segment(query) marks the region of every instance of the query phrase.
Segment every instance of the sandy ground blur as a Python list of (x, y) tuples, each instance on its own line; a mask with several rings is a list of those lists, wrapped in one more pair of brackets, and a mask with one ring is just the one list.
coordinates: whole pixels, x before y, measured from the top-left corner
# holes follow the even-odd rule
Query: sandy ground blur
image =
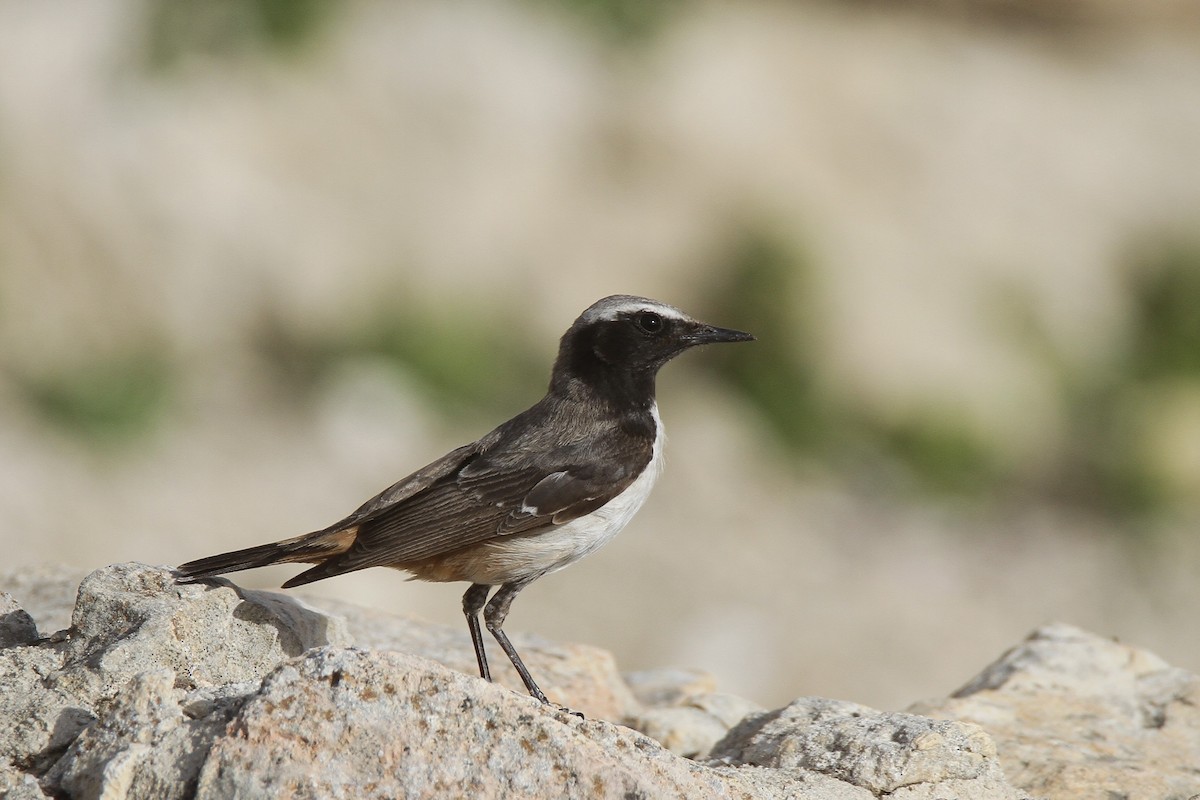
[[(756, 215), (803, 241), (819, 271), (821, 348), (839, 390), (900, 410), (934, 398), (968, 417), (1009, 459), (1027, 457), (1063, 424), (1052, 381), (998, 334), (993, 301), (1008, 286), (1029, 292), (1066, 351), (1086, 362), (1104, 352), (1127, 323), (1117, 267), (1143, 236), (1193, 233), (1200, 208), (1200, 51), (1189, 28), (1135, 27), (1083, 40), (952, 25), (931, 18), (841, 14), (826, 6), (698, 3), (647, 49), (623, 56), (533, 4), (351, 3), (303, 58), (191, 59), (170, 76), (144, 76), (131, 50), (141, 19), (132, 0), (0, 3), (0, 538), (7, 566), (57, 560), (86, 568), (129, 559), (168, 564), (323, 527), (398, 477), (485, 431), (488, 423), (450, 431), (406, 379), (370, 360), (345, 364), (306, 409), (276, 403), (244, 345), (265, 311), (301, 331), (330, 331), (378, 292), (401, 291), (429, 306), (518, 304), (550, 367), (556, 339), (582, 307), (610, 292), (648, 294), (687, 308), (704, 296), (711, 253)], [(634, 523), (603, 552), (530, 588), (515, 605), (509, 626), (610, 648), (626, 669), (685, 664), (715, 672), (723, 687), (768, 705), (815, 693), (893, 709), (952, 690), (1033, 626), (1060, 619), (1148, 647), (1178, 665), (1200, 670), (1200, 642), (1189, 633), (1200, 599), (1195, 519), (1168, 523), (1131, 553), (1111, 524), (1041, 507), (986, 514), (950, 502), (862, 496), (816, 468), (791, 468), (775, 457), (762, 422), (696, 368), (697, 352), (666, 368), (659, 384), (669, 457), (660, 487)], [(167, 418), (139, 449), (99, 454), (40, 421), (5, 376), (115, 352), (148, 336), (167, 343), (183, 378)], [(460, 586), (422, 586), (377, 569), (316, 584), (311, 591), (458, 624)], [(275, 586), (295, 570), (246, 573), (247, 586)], [(754, 319), (712, 321), (754, 331)], [(1166, 436), (1186, 454), (1195, 442)]]

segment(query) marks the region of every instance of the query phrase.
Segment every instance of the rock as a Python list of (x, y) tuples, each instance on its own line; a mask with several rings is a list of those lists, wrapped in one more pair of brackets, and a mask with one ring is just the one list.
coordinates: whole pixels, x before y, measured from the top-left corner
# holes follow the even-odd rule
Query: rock
[(38, 623), (40, 631), (44, 634), (51, 634), (69, 627), (75, 602), (77, 588), (88, 572), (60, 565), (43, 564), (0, 572), (0, 586), (18, 600), (21, 607)]
[(64, 652), (67, 662), (64, 680), (99, 681), (91, 690), (107, 698), (139, 672), (164, 666), (174, 670), (178, 684), (191, 688), (259, 680), (286, 658), (297, 656), (309, 648), (329, 644), (348, 644), (351, 640), (341, 620), (307, 608), (293, 599), (274, 593), (239, 589), (227, 581), (178, 585), (168, 569), (123, 563), (91, 573), (79, 586), (70, 636)]
[(643, 735), (602, 721), (585, 720), (412, 655), (325, 647), (283, 666), (269, 677), (231, 722), (232, 734), (216, 741), (199, 776), (197, 800), (288, 796), (625, 798), (629, 797), (750, 798), (755, 794), (734, 769), (714, 770), (674, 756)]
[(184, 688), (215, 687), (247, 682), (256, 684), (282, 661), (316, 645), (348, 641), (339, 622), (275, 594), (239, 591), (226, 581), (218, 585), (176, 585), (167, 569), (127, 564), (96, 570), (79, 584), (70, 630), (66, 636), (0, 649), (0, 684), (6, 689), (0, 697), (0, 762), (39, 775), (49, 769), (81, 732), (97, 721), (97, 711), (141, 673), (168, 668), (173, 684)]
[(715, 692), (717, 688), (716, 680), (711, 674), (701, 670), (677, 668), (664, 668), (626, 673), (622, 676), (639, 703), (644, 706), (661, 707), (682, 705), (690, 697)]
[(0, 590), (0, 648), (12, 647), (30, 644), (38, 640), (38, 631), (32, 616), (19, 606), (15, 598), (7, 592)]
[[(505, 676), (515, 691), (478, 679), (466, 632), (341, 605), (333, 616), (285, 595), (240, 590), (226, 580), (178, 586), (167, 569), (126, 563), (86, 575), (76, 591), (68, 629), (44, 639), (15, 597), (0, 596), (3, 643), (0, 650), (0, 796), (17, 800), (69, 797), (83, 800), (305, 797), (670, 797), (781, 800), (1014, 800), (1027, 792), (1046, 797), (1186, 798), (1200, 792), (1195, 764), (1200, 748), (1200, 679), (1145, 653), (1062, 625), (1041, 629), (949, 699), (921, 707), (925, 715), (881, 712), (846, 702), (803, 697), (771, 713), (716, 690), (709, 677), (682, 669), (632, 675), (633, 690), (621, 678), (608, 653), (522, 636), (521, 649), (554, 696), (653, 733), (655, 739), (600, 718), (582, 719), (530, 699), (514, 676)], [(67, 604), (46, 587), (71, 595), (70, 583), (49, 573), (45, 584), (2, 580), (37, 597), (37, 607), (65, 621)]]
[[(650, 706), (628, 718), (627, 724), (653, 738), (675, 753), (690, 758), (702, 758), (708, 755), (713, 746), (728, 734), (730, 730), (748, 715), (762, 710), (760, 706), (737, 696), (715, 692), (676, 697), (672, 706)], [(704, 684), (695, 684), (699, 688)]]
[(716, 681), (710, 673), (692, 669), (665, 668), (628, 673), (624, 676), (637, 700), (641, 703), (641, 709), (624, 719), (627, 725), (650, 736), (676, 754), (691, 758), (704, 758), (714, 745), (747, 715), (763, 710), (758, 705), (739, 697), (716, 691)]
[(724, 763), (811, 770), (868, 790), (875, 796), (916, 797), (952, 794), (961, 798), (1014, 798), (1018, 796), (1004, 779), (992, 740), (980, 727), (971, 724), (930, 719), (909, 714), (880, 712), (854, 703), (818, 698), (800, 698), (781, 710), (751, 715), (713, 748), (711, 757)]
[(45, 770), (83, 729), (96, 719), (92, 711), (95, 702), (83, 700), (56, 685), (56, 679), (62, 672), (64, 661), (61, 650), (49, 643), (0, 649), (0, 685), (5, 689), (0, 695), (0, 766), (8, 765), (36, 774)]
[(632, 717), (628, 721), (631, 727), (656, 740), (673, 753), (688, 758), (702, 758), (708, 755), (713, 746), (727, 734), (730, 726), (723, 724), (712, 716), (699, 709), (691, 707), (668, 707), (664, 708), (650, 708)]
[(1029, 793), (1052, 800), (1105, 797), (1127, 800), (1187, 799), (1200, 793), (1200, 676), (1170, 666), (1151, 653), (1061, 623), (1037, 629), (1025, 642), (1010, 650), (947, 700), (921, 704), (911, 710), (939, 718), (968, 721), (980, 725), (992, 736), (1009, 780)]
[(0, 765), (0, 796), (6, 800), (46, 800), (47, 796), (42, 790), (37, 780), (34, 776), (20, 771), (9, 766)]
[(710, 692), (687, 698), (686, 705), (699, 709), (721, 723), (727, 730), (732, 728), (749, 716), (763, 710), (759, 705), (738, 696), (727, 693), (717, 692)]
[(175, 688), (176, 674), (166, 668), (139, 673), (120, 691), (99, 721), (82, 732), (45, 778), (45, 783), (66, 792), (71, 798), (154, 798), (158, 800), (183, 800), (194, 796), (196, 777), (214, 740), (223, 733), (227, 722), (257, 685), (245, 684), (224, 704), (210, 702), (200, 706), (204, 713), (196, 717), (184, 691)]
[[(512, 633), (510, 637), (541, 687), (552, 701), (581, 712), (590, 718), (621, 720), (634, 716), (641, 707), (622, 678), (610, 653), (587, 645), (555, 643), (538, 636)], [(445, 626), (410, 617), (384, 613), (325, 599), (311, 598), (309, 602), (344, 618), (351, 637), (357, 645), (382, 650), (393, 650), (426, 657), (467, 675), (478, 675), (477, 661), (465, 626)], [(496, 682), (518, 693), (526, 693), (523, 683), (507, 658), (494, 647), (489, 652), (492, 675)]]

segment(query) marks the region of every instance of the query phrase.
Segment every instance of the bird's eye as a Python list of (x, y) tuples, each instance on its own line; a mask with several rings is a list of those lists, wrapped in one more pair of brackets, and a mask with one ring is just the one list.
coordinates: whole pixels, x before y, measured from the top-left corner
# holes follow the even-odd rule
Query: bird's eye
[(636, 322), (639, 328), (643, 331), (650, 334), (656, 334), (662, 331), (664, 327), (664, 322), (662, 317), (658, 314), (648, 311), (639, 313), (636, 318)]

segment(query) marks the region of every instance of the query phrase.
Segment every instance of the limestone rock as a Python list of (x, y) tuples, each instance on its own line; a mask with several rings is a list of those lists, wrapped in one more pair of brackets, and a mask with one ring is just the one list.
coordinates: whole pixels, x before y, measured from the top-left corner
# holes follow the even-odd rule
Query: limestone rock
[(650, 736), (676, 754), (691, 758), (704, 758), (714, 745), (747, 715), (764, 710), (759, 705), (739, 697), (716, 691), (716, 680), (711, 674), (695, 669), (665, 668), (626, 673), (624, 677), (641, 707), (636, 713), (626, 717), (625, 722), (631, 727)]
[[(717, 690), (702, 672), (665, 670), (631, 676), (632, 690), (621, 678), (608, 653), (522, 636), (521, 649), (554, 698), (654, 734), (654, 739), (600, 718), (582, 719), (539, 704), (496, 665), (513, 690), (479, 680), (466, 632), (337, 604), (338, 615), (316, 610), (288, 595), (240, 590), (225, 580), (178, 586), (167, 569), (128, 564), (107, 567), (84, 577), (77, 590), (60, 576), (37, 582), (1, 579), (0, 618), (0, 796), (22, 800), (69, 796), (83, 800), (305, 797), (670, 797), (781, 800), (1017, 800), (1023, 790), (1040, 797), (1187, 798), (1200, 792), (1195, 755), (1200, 752), (1200, 679), (1146, 653), (1062, 625), (1041, 629), (949, 699), (922, 707), (926, 715), (886, 713), (840, 701), (804, 698), (771, 713)], [(75, 595), (68, 628), (46, 638), (37, 635), (66, 621), (70, 602), (53, 594)], [(24, 592), (51, 622), (20, 608)]]
[(1026, 641), (1009, 651), (947, 700), (914, 706), (916, 712), (941, 718), (970, 721), (986, 729), (995, 741), (1005, 771), (1011, 782), (1033, 795), (1058, 800), (1117, 796), (1126, 800), (1184, 800), (1200, 794), (1200, 676), (1170, 666), (1151, 653), (1059, 623), (1036, 630)]
[(0, 684), (4, 689), (0, 696), (0, 766), (14, 766), (28, 772), (39, 773), (45, 770), (85, 727), (94, 721), (93, 704), (82, 700), (55, 684), (63, 666), (63, 656), (59, 649), (48, 643), (28, 646), (0, 649)]
[(1018, 796), (1004, 780), (993, 742), (981, 728), (970, 724), (936, 720), (908, 714), (882, 712), (852, 703), (818, 698), (800, 698), (781, 710), (750, 716), (713, 749), (712, 758), (728, 763), (811, 770), (865, 789), (877, 796), (922, 798), (933, 787), (933, 796), (949, 794), (962, 798), (1014, 798)]
[(316, 646), (349, 643), (349, 636), (340, 620), (309, 609), (294, 600), (275, 593), (239, 589), (223, 579), (215, 583), (177, 584), (168, 569), (121, 563), (92, 573), (79, 585), (70, 635), (65, 647), (65, 682), (96, 683), (88, 689), (107, 697), (140, 672), (166, 666), (175, 672), (178, 684), (191, 687), (259, 680), (283, 660)]
[[(613, 656), (606, 651), (585, 645), (555, 643), (541, 637), (514, 632), (510, 637), (541, 687), (552, 701), (583, 713), (590, 718), (621, 720), (635, 715), (640, 706), (617, 669)], [(393, 650), (429, 658), (466, 675), (479, 675), (476, 658), (465, 626), (446, 626), (405, 616), (384, 613), (322, 598), (308, 601), (343, 618), (355, 645), (381, 650)], [(489, 661), (494, 681), (520, 694), (526, 693), (523, 683), (508, 659), (492, 648)]]
[(163, 800), (184, 800), (193, 796), (198, 772), (214, 739), (221, 735), (232, 714), (257, 685), (242, 684), (226, 704), (205, 703), (201, 715), (193, 715), (184, 690), (176, 689), (176, 674), (165, 668), (138, 674), (120, 691), (98, 721), (82, 732), (45, 778), (45, 783), (65, 791), (76, 800), (123, 797)]
[(6, 800), (46, 800), (47, 796), (42, 790), (37, 780), (34, 776), (9, 766), (0, 765), (0, 796)]
[(625, 720), (630, 726), (650, 736), (676, 754), (691, 758), (702, 758), (708, 755), (715, 744), (726, 736), (730, 730), (748, 715), (762, 711), (760, 706), (737, 696), (716, 692), (679, 696), (671, 706), (649, 706)]
[(36, 641), (38, 637), (37, 627), (32, 617), (22, 608), (18, 604), (15, 598), (7, 592), (0, 590), (0, 648), (11, 647), (30, 644)]
[(70, 629), (58, 636), (0, 650), (0, 765), (36, 775), (44, 774), (85, 729), (97, 722), (97, 713), (139, 674), (168, 669), (173, 685), (185, 688), (218, 687), (247, 682), (257, 683), (280, 662), (316, 645), (346, 642), (346, 634), (336, 621), (280, 596), (257, 592), (242, 592), (229, 585), (176, 585), (167, 569), (127, 564), (96, 570), (79, 585)]
[[(281, 666), (246, 704), (230, 724), (231, 734), (216, 741), (199, 777), (197, 800), (291, 796), (332, 797), (507, 797), (614, 798), (639, 797), (752, 798), (755, 790), (734, 769), (714, 770), (674, 756), (647, 737), (602, 721), (584, 720), (415, 656), (400, 653), (324, 648)], [(769, 777), (755, 788), (783, 798), (787, 780)]]
[(708, 755), (714, 745), (728, 734), (729, 726), (699, 708), (684, 706), (682, 707), (649, 708), (629, 720), (631, 727), (651, 737), (676, 754), (689, 758), (702, 758)]

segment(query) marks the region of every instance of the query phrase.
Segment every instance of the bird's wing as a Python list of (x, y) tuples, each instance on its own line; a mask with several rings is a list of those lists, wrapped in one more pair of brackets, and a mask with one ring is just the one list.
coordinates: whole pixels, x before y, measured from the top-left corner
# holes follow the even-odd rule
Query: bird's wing
[(331, 526), (328, 530), (344, 530), (371, 516), (395, 507), (411, 497), (429, 488), (438, 481), (462, 468), (466, 462), (490, 446), (495, 436), (494, 432), (477, 441), (460, 447), (397, 482), (366, 502), (349, 516)]
[(397, 565), (429, 558), (499, 537), (528, 532), (567, 522), (596, 510), (624, 491), (651, 460), (651, 444), (621, 458), (596, 458), (605, 451), (619, 446), (616, 440), (591, 442), (588, 447), (565, 446), (548, 450), (532, 450), (518, 441), (492, 452), (469, 453), (461, 467), (438, 478), (417, 493), (405, 493), (401, 499), (375, 509), (359, 521), (355, 542), (346, 552), (311, 570), (313, 580), (373, 566)]

